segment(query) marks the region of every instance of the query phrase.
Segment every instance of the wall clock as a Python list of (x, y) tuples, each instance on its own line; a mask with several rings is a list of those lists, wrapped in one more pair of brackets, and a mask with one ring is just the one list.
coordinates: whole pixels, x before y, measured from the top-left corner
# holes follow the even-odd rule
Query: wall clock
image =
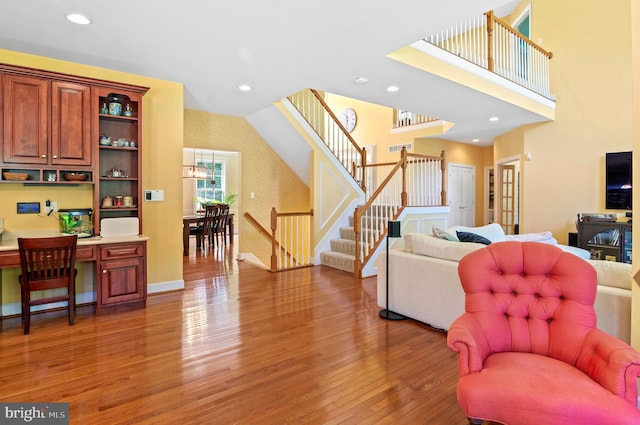
[(345, 128), (348, 132), (352, 132), (356, 125), (357, 117), (356, 112), (351, 108), (346, 108), (342, 113), (339, 118), (341, 123)]

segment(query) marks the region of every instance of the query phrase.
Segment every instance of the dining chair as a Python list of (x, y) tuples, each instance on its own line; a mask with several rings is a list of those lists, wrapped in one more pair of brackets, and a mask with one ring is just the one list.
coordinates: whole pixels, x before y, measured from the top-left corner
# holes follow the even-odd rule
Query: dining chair
[[(75, 268), (77, 240), (77, 235), (40, 238), (18, 238), (21, 272), (18, 278), (21, 289), (21, 315), (23, 323), (24, 334), (29, 334), (30, 324), (31, 306), (67, 301), (69, 325), (74, 325), (75, 305), (75, 279), (78, 272)], [(45, 295), (33, 300), (30, 294), (34, 291), (44, 291), (56, 288), (66, 288), (66, 294), (49, 296)]]
[(204, 248), (213, 245), (213, 230), (219, 211), (219, 204), (206, 205), (202, 224), (189, 228), (190, 234), (196, 236), (196, 242), (197, 248)]
[(227, 229), (227, 223), (229, 211), (229, 204), (219, 204), (219, 211), (212, 229), (212, 236), (215, 237), (216, 242), (220, 247), (220, 242), (219, 237), (221, 234), (223, 244), (226, 245)]

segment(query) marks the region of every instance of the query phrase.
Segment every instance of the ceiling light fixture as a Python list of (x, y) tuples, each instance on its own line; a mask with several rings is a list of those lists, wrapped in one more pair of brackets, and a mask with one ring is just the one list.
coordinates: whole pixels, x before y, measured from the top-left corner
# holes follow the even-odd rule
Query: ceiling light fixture
[(247, 84), (243, 84), (239, 86), (238, 87), (238, 88), (240, 91), (247, 92), (251, 91), (251, 86)]
[(71, 13), (73, 14), (68, 14), (66, 17), (70, 22), (81, 25), (87, 25), (91, 23), (90, 19), (83, 15), (79, 14)]
[(490, 118), (489, 117), (489, 121), (490, 121), (494, 122), (499, 120), (499, 117), (495, 116)]
[(354, 79), (354, 83), (361, 85), (368, 83), (369, 80), (367, 78), (363, 77), (358, 77)]
[(477, 143), (480, 141), (479, 139), (475, 138), (476, 139), (472, 139), (472, 142)]
[(392, 93), (395, 92), (399, 91), (399, 87), (394, 85), (392, 85), (386, 88), (387, 91)]

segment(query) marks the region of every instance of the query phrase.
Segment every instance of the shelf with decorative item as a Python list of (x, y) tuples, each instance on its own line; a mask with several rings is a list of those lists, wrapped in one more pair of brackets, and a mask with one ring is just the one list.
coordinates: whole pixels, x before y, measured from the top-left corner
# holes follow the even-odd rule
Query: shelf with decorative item
[(22, 183), (26, 185), (58, 185), (71, 184), (75, 185), (80, 184), (93, 184), (92, 171), (51, 168), (33, 168), (10, 167), (6, 168), (0, 168), (1, 172), (1, 178), (0, 182), (5, 183)]

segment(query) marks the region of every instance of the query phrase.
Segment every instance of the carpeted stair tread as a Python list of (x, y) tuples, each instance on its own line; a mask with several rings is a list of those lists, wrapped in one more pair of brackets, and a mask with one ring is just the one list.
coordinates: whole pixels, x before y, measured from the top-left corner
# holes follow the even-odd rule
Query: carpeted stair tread
[(355, 256), (355, 241), (348, 239), (332, 239), (330, 242), (331, 250), (335, 252), (339, 252)]
[(330, 251), (328, 252), (323, 252), (320, 254), (321, 260), (321, 264), (347, 272), (352, 273), (354, 272), (354, 266), (355, 256), (346, 254), (339, 252)]

